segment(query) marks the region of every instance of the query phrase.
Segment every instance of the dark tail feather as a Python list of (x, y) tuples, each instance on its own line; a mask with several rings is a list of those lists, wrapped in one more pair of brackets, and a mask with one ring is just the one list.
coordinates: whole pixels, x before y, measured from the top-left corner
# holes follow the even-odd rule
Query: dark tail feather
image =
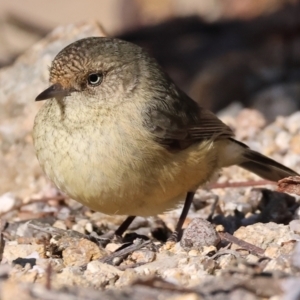
[(239, 164), (239, 166), (249, 171), (254, 173), (263, 178), (273, 181), (278, 181), (284, 178), (291, 176), (300, 176), (296, 172), (273, 160), (259, 153), (248, 148), (243, 155), (245, 161)]

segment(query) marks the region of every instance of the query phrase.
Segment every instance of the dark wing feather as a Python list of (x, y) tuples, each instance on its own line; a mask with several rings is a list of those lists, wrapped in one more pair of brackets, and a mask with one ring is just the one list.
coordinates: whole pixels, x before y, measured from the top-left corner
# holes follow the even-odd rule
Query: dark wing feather
[(199, 110), (199, 116), (198, 123), (187, 129), (194, 140), (209, 139), (221, 139), (233, 137), (234, 135), (230, 127), (225, 124), (215, 115), (211, 112), (208, 110), (201, 108)]
[(184, 93), (173, 87), (169, 89), (169, 92), (162, 93), (155, 93), (159, 95), (151, 101), (151, 106), (147, 107), (145, 114), (145, 125), (153, 134), (158, 142), (164, 145), (171, 150), (177, 150), (184, 149), (196, 142), (209, 139), (222, 139), (231, 137), (234, 135), (231, 129), (226, 125), (211, 112), (201, 107)]

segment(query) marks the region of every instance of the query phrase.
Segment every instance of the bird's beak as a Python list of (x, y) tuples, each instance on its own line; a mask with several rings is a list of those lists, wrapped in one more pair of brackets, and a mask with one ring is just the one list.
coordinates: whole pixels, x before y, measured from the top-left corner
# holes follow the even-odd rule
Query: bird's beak
[(48, 99), (58, 97), (64, 97), (69, 95), (72, 91), (71, 89), (64, 89), (61, 85), (57, 83), (58, 84), (54, 84), (45, 90), (36, 97), (35, 101), (47, 100)]

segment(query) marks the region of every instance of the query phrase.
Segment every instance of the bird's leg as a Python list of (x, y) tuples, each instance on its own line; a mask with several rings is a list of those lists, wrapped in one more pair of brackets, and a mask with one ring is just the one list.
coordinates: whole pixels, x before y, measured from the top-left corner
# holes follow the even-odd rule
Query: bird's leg
[(186, 198), (182, 211), (176, 226), (175, 230), (172, 234), (168, 239), (168, 241), (173, 242), (177, 242), (182, 230), (182, 227), (183, 225), (192, 203), (195, 192), (188, 192)]
[(123, 242), (122, 241), (122, 236), (123, 234), (128, 228), (132, 222), (134, 220), (135, 216), (128, 216), (122, 223), (118, 228), (117, 230), (113, 232), (113, 231), (108, 232), (100, 236), (90, 236), (89, 238), (97, 241), (100, 245), (104, 247), (109, 243), (113, 241)]
[(123, 234), (128, 228), (135, 218), (135, 216), (128, 216), (118, 228), (115, 232), (114, 235), (118, 237), (122, 237)]

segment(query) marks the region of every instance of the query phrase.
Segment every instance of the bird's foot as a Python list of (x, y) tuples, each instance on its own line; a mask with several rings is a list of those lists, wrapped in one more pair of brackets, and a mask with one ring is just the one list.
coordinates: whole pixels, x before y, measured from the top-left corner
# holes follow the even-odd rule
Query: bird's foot
[(104, 248), (110, 243), (122, 243), (123, 241), (121, 236), (116, 235), (114, 231), (110, 231), (106, 233), (101, 235), (98, 235), (94, 232), (88, 236), (88, 239), (96, 243), (100, 246)]
[(173, 231), (171, 235), (167, 240), (167, 244), (169, 242), (177, 243), (179, 240), (179, 235), (177, 231)]

